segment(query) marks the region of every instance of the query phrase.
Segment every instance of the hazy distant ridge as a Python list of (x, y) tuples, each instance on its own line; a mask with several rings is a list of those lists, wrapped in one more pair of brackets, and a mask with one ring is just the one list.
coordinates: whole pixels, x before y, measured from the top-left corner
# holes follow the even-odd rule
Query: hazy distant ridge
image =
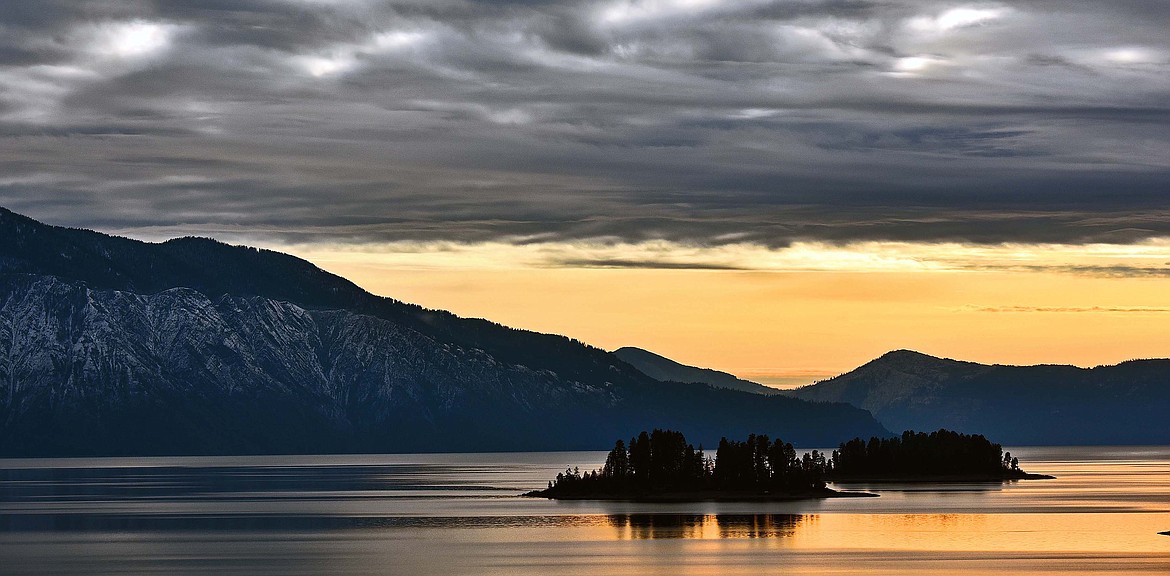
[(1087, 369), (1060, 365), (1016, 366), (988, 365), (938, 358), (912, 351), (898, 350), (884, 355), (848, 373), (785, 393), (807, 400), (847, 402), (870, 411), (889, 429), (935, 430), (941, 428), (980, 433), (1006, 444), (1170, 444), (1170, 426), (1166, 425), (1170, 409), (1170, 359), (1138, 360)]
[(767, 395), (778, 394), (780, 390), (739, 378), (728, 373), (710, 369), (685, 365), (660, 355), (635, 347), (623, 347), (613, 351), (614, 355), (633, 366), (643, 373), (659, 381), (690, 382), (702, 383), (717, 387)]

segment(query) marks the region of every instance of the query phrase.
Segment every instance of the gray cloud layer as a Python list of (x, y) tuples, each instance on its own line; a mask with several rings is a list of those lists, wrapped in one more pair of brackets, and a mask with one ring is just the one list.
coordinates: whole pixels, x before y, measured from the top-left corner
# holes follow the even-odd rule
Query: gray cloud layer
[(54, 222), (114, 229), (233, 228), (291, 241), (446, 240), (666, 239), (705, 244), (744, 240), (779, 246), (800, 238), (845, 242), (862, 239), (1073, 242), (1138, 240), (1170, 231), (1170, 6), (1148, 1), (1024, 0), (1004, 3), (854, 0), (455, 1), (295, 0), (0, 0), (0, 204)]

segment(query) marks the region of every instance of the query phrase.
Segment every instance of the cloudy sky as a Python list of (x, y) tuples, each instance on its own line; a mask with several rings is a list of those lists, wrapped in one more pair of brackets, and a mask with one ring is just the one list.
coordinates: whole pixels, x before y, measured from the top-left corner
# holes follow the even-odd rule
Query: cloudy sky
[[(568, 333), (606, 347), (637, 344), (724, 369), (799, 374), (830, 373), (889, 348), (903, 346), (990, 361), (1114, 361), (1137, 355), (1165, 355), (1149, 339), (1170, 341), (1166, 330), (1170, 243), (1170, 5), (1146, 0), (977, 2), (854, 0), (379, 1), (375, 0), (0, 0), (0, 205), (52, 223), (92, 228), (153, 240), (191, 233), (293, 251), (388, 295), (532, 328)], [(1000, 328), (1034, 322), (1031, 345)], [(944, 326), (987, 324), (987, 330), (943, 334)], [(1117, 348), (1093, 346), (1105, 330)]]

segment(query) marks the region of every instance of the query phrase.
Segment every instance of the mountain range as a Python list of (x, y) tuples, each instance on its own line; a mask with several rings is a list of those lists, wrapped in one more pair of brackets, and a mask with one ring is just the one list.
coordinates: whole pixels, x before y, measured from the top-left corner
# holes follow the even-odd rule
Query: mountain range
[(1170, 412), (1170, 359), (1134, 360), (1115, 365), (1086, 368), (1064, 365), (1011, 366), (982, 364), (939, 358), (908, 350), (897, 350), (886, 354), (848, 373), (785, 393), (794, 397), (814, 401), (846, 402), (868, 410), (891, 430), (936, 430), (940, 428), (983, 434), (1001, 443), (1017, 445), (1093, 445), (1170, 444), (1170, 427), (1166, 426)]
[(1117, 365), (1086, 368), (1064, 365), (1013, 366), (983, 364), (940, 358), (909, 350), (894, 350), (848, 373), (793, 390), (779, 390), (744, 380), (724, 372), (688, 366), (639, 348), (625, 347), (613, 352), (641, 371), (658, 379), (694, 382), (767, 394), (782, 394), (811, 401), (844, 402), (868, 410), (889, 430), (933, 431), (942, 428), (973, 434), (984, 434), (998, 442), (1016, 445), (1093, 445), (1170, 444), (1170, 428), (1164, 425), (1170, 410), (1170, 359), (1132, 360)]
[(712, 446), (720, 437), (764, 433), (806, 446), (830, 446), (853, 436), (885, 435), (888, 431), (949, 429), (983, 434), (1005, 444), (1170, 444), (1164, 416), (1170, 412), (1170, 360), (1137, 360), (1101, 367), (987, 365), (940, 358), (906, 350), (893, 351), (845, 374), (797, 390), (780, 391), (718, 371), (688, 366), (639, 348), (625, 347), (610, 353), (563, 336), (534, 333), (377, 296), (306, 261), (281, 253), (190, 237), (152, 244), (90, 231), (49, 226), (0, 208), (0, 456), (374, 452), (598, 449), (636, 430), (671, 427)]
[(655, 427), (673, 428), (711, 447), (720, 437), (764, 433), (804, 446), (827, 446), (854, 436), (889, 433), (867, 411), (845, 404), (755, 394), (694, 383), (660, 382), (608, 352), (562, 336), (530, 332), (376, 296), (308, 262), (285, 254), (191, 237), (152, 244), (90, 231), (53, 227), (0, 208), (0, 456), (302, 453), (605, 449), (617, 438)]

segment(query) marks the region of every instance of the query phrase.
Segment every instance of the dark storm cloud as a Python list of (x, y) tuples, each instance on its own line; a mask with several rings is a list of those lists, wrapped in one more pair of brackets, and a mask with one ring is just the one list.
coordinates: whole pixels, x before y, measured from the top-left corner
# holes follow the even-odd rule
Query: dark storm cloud
[[(1170, 233), (1170, 6), (1149, 2), (922, 2), (839, 0), (701, 0), (476, 2), (451, 0), (134, 0), (35, 2), (0, 0), (0, 204), (57, 223), (148, 234), (207, 230), (282, 241), (497, 240), (516, 242), (592, 239), (607, 241), (674, 240), (703, 246), (738, 241), (780, 246), (796, 241), (1133, 242)], [(575, 265), (646, 266), (654, 263), (613, 261)]]
[(725, 265), (690, 262), (681, 262), (645, 260), (611, 259), (564, 259), (554, 263), (563, 266), (587, 268), (624, 268), (647, 269), (687, 270), (747, 270), (747, 268)]

